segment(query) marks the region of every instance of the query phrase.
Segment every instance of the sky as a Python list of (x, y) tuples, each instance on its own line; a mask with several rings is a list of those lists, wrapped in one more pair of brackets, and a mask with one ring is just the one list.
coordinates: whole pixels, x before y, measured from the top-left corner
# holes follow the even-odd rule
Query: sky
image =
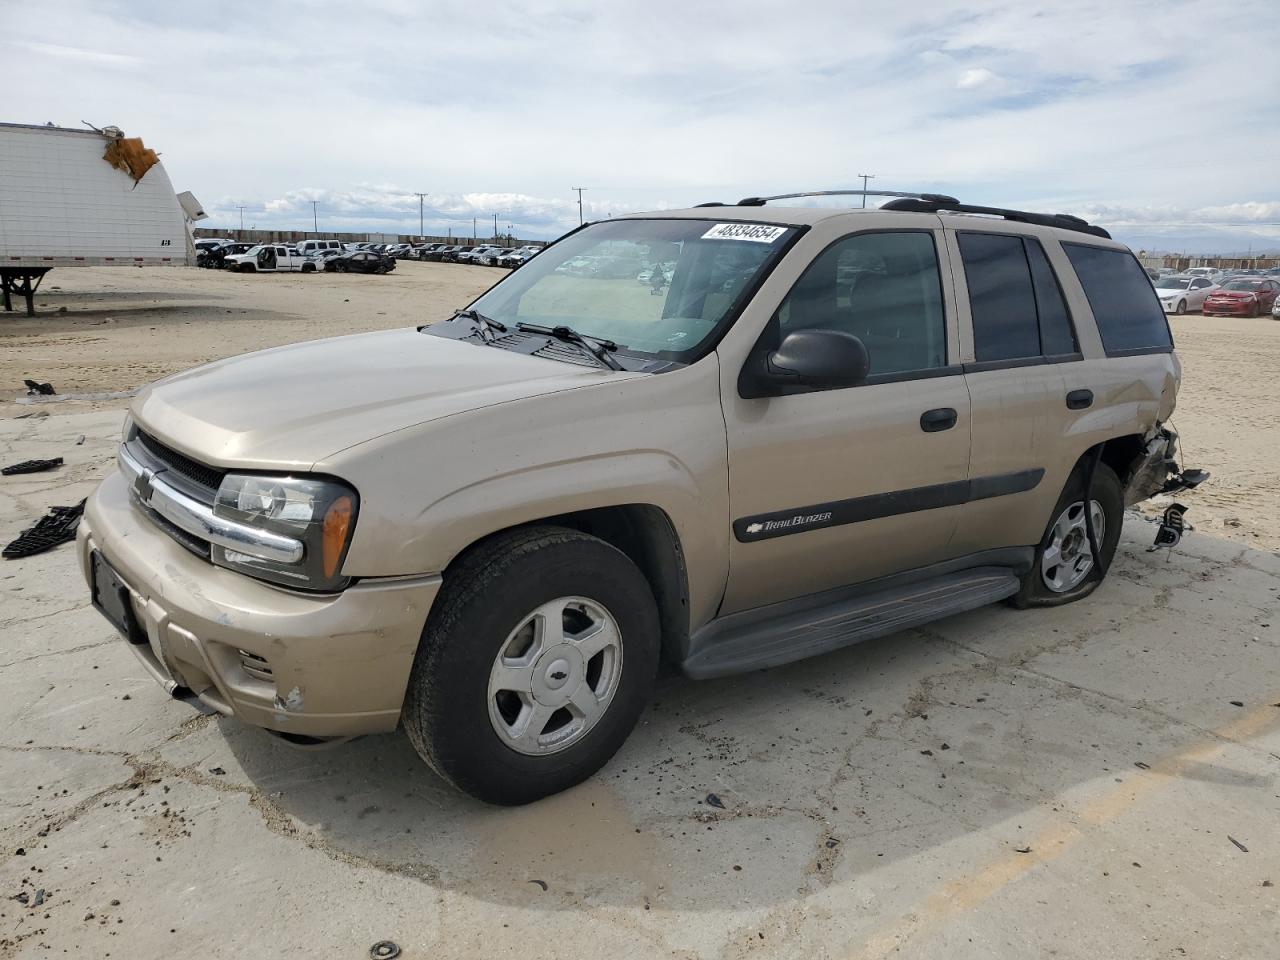
[(321, 229), (417, 233), (420, 204), (425, 233), (491, 236), (494, 225), (530, 239), (551, 239), (579, 222), (576, 187), (582, 187), (585, 219), (755, 195), (860, 186), (864, 172), (874, 189), (945, 192), (968, 202), (1074, 214), (1102, 224), (1136, 248), (1221, 252), (1280, 248), (1280, 15), (1274, 0), (1123, 0), (933, 2), (540, 2), (501, 4), (428, 0), (155, 1), (0, 0), (0, 121), (118, 127), (158, 151), (177, 189), (192, 189), (212, 217), (203, 226), (244, 226), (311, 229), (314, 213)]

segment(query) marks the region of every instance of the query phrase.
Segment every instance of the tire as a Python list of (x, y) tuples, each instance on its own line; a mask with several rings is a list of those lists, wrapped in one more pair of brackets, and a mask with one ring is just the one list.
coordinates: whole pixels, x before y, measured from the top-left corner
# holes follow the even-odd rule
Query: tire
[[(1022, 579), (1019, 591), (1010, 599), (1010, 603), (1020, 609), (1056, 606), (1076, 601), (1088, 596), (1104, 578), (1103, 569), (1109, 568), (1117, 548), (1124, 516), (1124, 494), (1122, 486), (1114, 471), (1104, 463), (1097, 464), (1093, 480), (1092, 501), (1100, 508), (1103, 531), (1099, 547), (1104, 563), (1101, 570), (1096, 562), (1091, 562), (1081, 570), (1085, 575), (1075, 583), (1058, 568), (1059, 590), (1050, 585), (1045, 552), (1059, 539), (1054, 528), (1070, 513), (1070, 521), (1083, 520), (1082, 500), (1087, 464), (1082, 461), (1074, 469), (1052, 512), (1045, 533), (1037, 547), (1032, 568)], [(1083, 529), (1076, 529), (1077, 537), (1067, 552), (1079, 555), (1079, 547), (1088, 553), (1089, 547)]]
[(1187, 312), (1187, 304), (1186, 300), (1180, 300), (1175, 311), (1177, 315), (1185, 315)]
[[(632, 730), (651, 695), (659, 657), (660, 631), (656, 606), (648, 582), (627, 555), (599, 539), (564, 527), (540, 526), (500, 534), (476, 546), (450, 568), (426, 624), (411, 673), (402, 718), (409, 739), (423, 760), (452, 785), (483, 801), (503, 805), (524, 804), (567, 789), (594, 774), (615, 754)], [(589, 624), (602, 626), (597, 637), (617, 637), (616, 646), (581, 655), (572, 636), (539, 652), (531, 630), (538, 611), (560, 611), (561, 624), (585, 623), (584, 637), (595, 636)], [(595, 716), (557, 704), (570, 688), (591, 693), (591, 706), (605, 704)], [(501, 687), (500, 678), (519, 676), (513, 687)]]
[(316, 271), (315, 265), (302, 265), (300, 272), (303, 273), (311, 273)]
[(1257, 318), (1260, 314), (1260, 305), (1255, 301), (1252, 305), (1248, 314), (1248, 318)]

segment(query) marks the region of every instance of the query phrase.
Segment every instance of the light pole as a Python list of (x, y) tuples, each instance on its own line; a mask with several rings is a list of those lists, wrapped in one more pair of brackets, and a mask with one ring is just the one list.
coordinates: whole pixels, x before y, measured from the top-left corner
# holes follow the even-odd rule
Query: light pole
[(478, 217), (473, 217), (473, 236), (472, 238), (473, 244), (476, 242), (477, 226)]
[(865, 192), (867, 189), (868, 181), (875, 178), (875, 175), (859, 174), (858, 176), (862, 178), (863, 182), (862, 208), (866, 208), (866, 196)]
[(580, 227), (583, 223), (583, 207), (582, 194), (586, 188), (579, 188), (575, 187), (570, 189), (577, 192), (578, 196), (579, 215), (580, 221)]
[(318, 222), (317, 207), (318, 201), (312, 199), (311, 203), (313, 207), (313, 231), (318, 233)]
[(420, 203), (420, 225), (419, 238), (423, 237), (424, 233), (424, 197), (430, 194), (422, 192), (417, 192), (416, 195), (419, 199)]

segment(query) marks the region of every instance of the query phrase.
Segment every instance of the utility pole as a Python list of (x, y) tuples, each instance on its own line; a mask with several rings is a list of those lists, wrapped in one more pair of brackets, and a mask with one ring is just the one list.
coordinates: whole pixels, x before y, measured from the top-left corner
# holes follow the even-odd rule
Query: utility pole
[(314, 231), (318, 233), (318, 222), (317, 207), (318, 201), (312, 199), (311, 203), (313, 207), (313, 225)]
[(416, 195), (419, 199), (420, 203), (420, 226), (419, 237), (421, 238), (424, 234), (424, 197), (430, 194), (422, 192), (417, 192)]
[(498, 215), (495, 211), (494, 216), (494, 240), (496, 241), (499, 235), (498, 232)]
[(578, 203), (579, 209), (580, 227), (583, 223), (583, 207), (582, 194), (586, 188), (570, 188), (578, 193)]
[(476, 242), (477, 228), (477, 217), (473, 217), (473, 235), (472, 239), (474, 244)]
[(863, 186), (862, 207), (866, 208), (866, 196), (865, 192), (867, 189), (868, 181), (875, 178), (876, 175), (860, 174), (858, 175), (863, 181)]
[(240, 232), (242, 233), (244, 229), (243, 219), (243, 213), (245, 209), (245, 205), (236, 205), (239, 212)]

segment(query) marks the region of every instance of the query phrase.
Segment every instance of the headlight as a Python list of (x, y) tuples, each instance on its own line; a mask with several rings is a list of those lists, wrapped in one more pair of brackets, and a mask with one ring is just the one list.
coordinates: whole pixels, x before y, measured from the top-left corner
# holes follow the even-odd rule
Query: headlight
[(336, 480), (228, 474), (221, 483), (213, 509), (216, 516), (296, 539), (304, 545), (301, 559), (291, 563), (255, 555), (251, 543), (239, 550), (213, 544), (211, 557), (214, 563), (245, 572), (261, 579), (305, 589), (330, 591), (343, 588), (348, 580), (341, 575), (341, 568), (355, 523), (358, 501), (355, 490)]

